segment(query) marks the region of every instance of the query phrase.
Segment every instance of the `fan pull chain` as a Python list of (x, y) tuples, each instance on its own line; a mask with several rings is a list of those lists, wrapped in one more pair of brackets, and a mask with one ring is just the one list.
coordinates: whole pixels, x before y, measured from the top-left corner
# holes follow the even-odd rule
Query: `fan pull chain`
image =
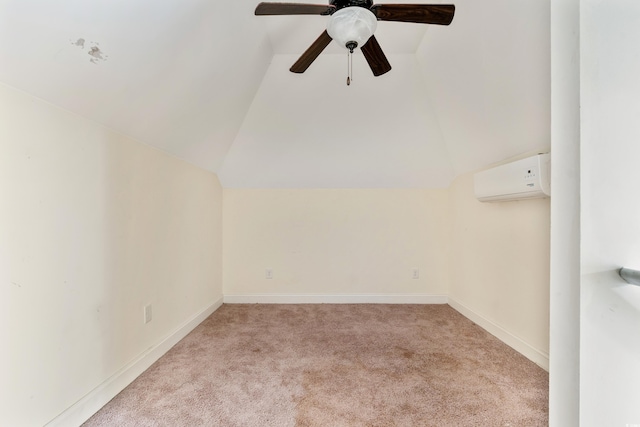
[(352, 80), (352, 51), (348, 52), (348, 70), (347, 85), (349, 86)]
[(345, 45), (349, 52), (348, 53), (348, 70), (347, 85), (349, 86), (352, 80), (352, 55), (354, 50), (358, 46), (357, 42), (353, 41), (348, 41)]

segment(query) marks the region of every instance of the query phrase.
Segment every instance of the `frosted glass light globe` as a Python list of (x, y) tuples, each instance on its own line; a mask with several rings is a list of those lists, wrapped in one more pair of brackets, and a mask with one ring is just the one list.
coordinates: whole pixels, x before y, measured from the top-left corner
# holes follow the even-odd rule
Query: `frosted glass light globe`
[(344, 47), (350, 42), (355, 42), (359, 48), (364, 45), (373, 34), (377, 26), (377, 18), (371, 11), (365, 8), (357, 6), (351, 6), (339, 10), (332, 14), (331, 18), (327, 26), (327, 31), (331, 38)]

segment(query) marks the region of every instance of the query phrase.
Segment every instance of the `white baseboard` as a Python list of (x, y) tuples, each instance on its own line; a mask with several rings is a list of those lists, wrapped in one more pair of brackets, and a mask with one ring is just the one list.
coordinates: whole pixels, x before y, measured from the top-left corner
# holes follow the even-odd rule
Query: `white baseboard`
[(268, 304), (359, 304), (366, 303), (389, 304), (445, 304), (449, 301), (447, 295), (415, 294), (339, 294), (334, 295), (308, 294), (252, 294), (248, 295), (224, 295), (224, 303), (235, 304), (253, 304), (257, 303)]
[(168, 351), (223, 304), (223, 299), (221, 298), (216, 301), (192, 317), (158, 343), (141, 354), (78, 401), (48, 423), (46, 427), (61, 426), (79, 426), (94, 414)]
[(448, 304), (457, 311), (480, 326), (487, 331), (529, 359), (548, 372), (549, 370), (549, 354), (541, 351), (533, 347), (518, 337), (514, 335), (499, 325), (479, 314), (463, 304), (450, 297), (449, 298)]

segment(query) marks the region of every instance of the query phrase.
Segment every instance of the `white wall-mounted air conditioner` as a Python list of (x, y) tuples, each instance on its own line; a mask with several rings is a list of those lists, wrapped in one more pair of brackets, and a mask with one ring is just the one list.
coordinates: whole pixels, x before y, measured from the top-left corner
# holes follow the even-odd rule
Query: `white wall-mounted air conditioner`
[(483, 202), (505, 201), (546, 197), (550, 197), (550, 153), (544, 153), (502, 165), (474, 174), (474, 188), (476, 198)]

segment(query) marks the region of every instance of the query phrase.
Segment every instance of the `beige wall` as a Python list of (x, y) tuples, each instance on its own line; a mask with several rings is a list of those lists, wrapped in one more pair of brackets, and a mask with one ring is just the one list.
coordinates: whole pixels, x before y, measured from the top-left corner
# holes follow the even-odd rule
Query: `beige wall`
[[(0, 424), (13, 426), (45, 424), (221, 297), (221, 190), (216, 176), (117, 133), (6, 86), (0, 85), (0, 353)], [(153, 321), (143, 325), (143, 305), (153, 304)]]
[[(225, 300), (258, 295), (284, 296), (288, 295), (359, 296), (409, 295), (420, 297), (446, 295), (448, 280), (447, 268), (448, 242), (447, 190), (262, 190), (224, 189), (224, 288)], [(411, 279), (414, 267), (420, 270), (420, 279)], [(266, 268), (273, 269), (273, 279), (265, 279)]]
[(457, 178), (450, 188), (451, 244), (449, 297), (452, 305), (464, 311), (470, 311), (493, 332), (544, 367), (548, 367), (549, 331), (549, 250), (550, 228), (550, 198), (493, 203), (480, 203), (473, 195), (473, 174), (465, 174)]

